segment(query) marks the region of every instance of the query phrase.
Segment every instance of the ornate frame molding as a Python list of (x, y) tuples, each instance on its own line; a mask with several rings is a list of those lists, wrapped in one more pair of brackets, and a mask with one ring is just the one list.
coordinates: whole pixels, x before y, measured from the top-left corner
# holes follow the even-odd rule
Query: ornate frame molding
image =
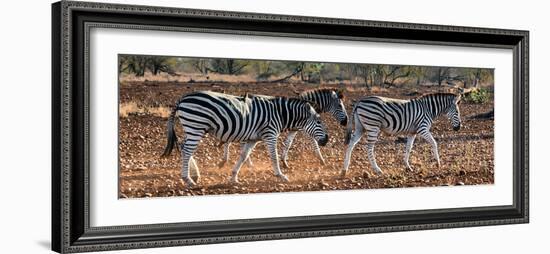
[[(265, 14), (97, 3), (62, 1), (52, 4), (52, 225), (52, 250), (65, 253), (217, 243), (282, 239), (417, 230), (524, 223), (529, 222), (529, 100), (528, 95), (529, 73), (529, 31), (358, 20)], [(478, 207), (398, 212), (311, 216), (206, 222), (104, 227), (95, 228), (89, 226), (88, 159), (88, 88), (89, 30), (94, 27), (154, 30), (185, 31), (290, 37), (392, 42), (435, 45), (455, 45), (477, 47), (514, 49), (514, 206)], [(219, 229), (219, 233), (204, 234), (203, 229)], [(296, 227), (275, 227), (274, 225), (292, 225)], [(166, 20), (177, 22), (169, 25)]]

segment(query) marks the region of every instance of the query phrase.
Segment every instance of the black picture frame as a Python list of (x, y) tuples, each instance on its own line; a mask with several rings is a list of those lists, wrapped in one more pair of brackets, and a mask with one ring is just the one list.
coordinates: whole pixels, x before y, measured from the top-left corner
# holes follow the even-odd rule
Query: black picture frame
[[(372, 21), (279, 15), (111, 4), (63, 1), (52, 4), (52, 250), (64, 253), (201, 244), (355, 234), (523, 223), (529, 222), (529, 132), (528, 90), (529, 78), (529, 31)], [(197, 31), (241, 34), (389, 42), (431, 45), (448, 45), (513, 49), (513, 175), (513, 206), (467, 207), (452, 209), (444, 209), (310, 216), (258, 219), (102, 227), (89, 227), (88, 161), (89, 137), (87, 70), (88, 41), (86, 35), (90, 28), (96, 26), (136, 29), (183, 31)]]

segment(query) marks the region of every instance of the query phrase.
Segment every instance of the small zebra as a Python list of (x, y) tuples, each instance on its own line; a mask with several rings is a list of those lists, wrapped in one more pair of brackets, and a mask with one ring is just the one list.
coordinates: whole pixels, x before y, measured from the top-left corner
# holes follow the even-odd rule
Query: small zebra
[(174, 129), (175, 116), (179, 118), (185, 133), (185, 138), (181, 145), (182, 165), (182, 178), (189, 187), (195, 186), (195, 182), (190, 176), (189, 168), (190, 164), (194, 169), (198, 182), (199, 176), (198, 168), (192, 157), (201, 139), (208, 133), (222, 142), (246, 142), (242, 148), (240, 157), (232, 172), (231, 182), (238, 183), (238, 173), (243, 163), (257, 143), (261, 140), (265, 143), (270, 154), (273, 169), (276, 176), (287, 182), (288, 178), (280, 171), (277, 149), (277, 138), (283, 130), (298, 130), (302, 129), (322, 146), (327, 144), (329, 138), (325, 126), (321, 121), (319, 115), (309, 103), (303, 100), (293, 98), (262, 96), (242, 97), (208, 91), (189, 93), (181, 98), (171, 112), (167, 125), (167, 143), (163, 156), (169, 156), (178, 140)]
[[(307, 90), (301, 93), (297, 93), (298, 98), (309, 102), (315, 109), (319, 113), (329, 113), (343, 126), (347, 126), (348, 118), (343, 102), (344, 98), (343, 90), (328, 88), (317, 89)], [(288, 161), (288, 153), (298, 132), (297, 130), (291, 130), (283, 144), (282, 159), (283, 165), (285, 168), (289, 168)], [(229, 159), (229, 151), (230, 143), (225, 143), (224, 150), (224, 159), (218, 164), (221, 169)], [(319, 146), (313, 139), (312, 141), (316, 154), (322, 165), (325, 165), (325, 161), (321, 153)], [(249, 167), (253, 166), (250, 156), (247, 160)]]
[[(409, 161), (410, 154), (416, 135), (420, 136), (430, 143), (432, 147), (432, 152), (440, 168), (440, 162), (437, 145), (435, 140), (430, 132), (430, 128), (435, 118), (442, 114), (446, 114), (454, 130), (457, 131), (461, 128), (460, 110), (458, 105), (461, 100), (461, 94), (445, 93), (434, 93), (425, 95), (409, 100), (403, 100), (374, 96), (369, 96), (358, 101), (354, 106), (352, 112), (353, 119), (348, 123), (345, 144), (348, 145), (345, 155), (344, 167), (341, 173), (343, 177), (349, 168), (351, 153), (365, 131), (367, 134), (367, 155), (374, 170), (377, 174), (383, 173), (376, 162), (374, 154), (374, 147), (379, 135), (380, 131), (390, 134), (403, 134), (407, 135), (407, 141), (404, 156), (404, 161), (407, 169), (412, 170)], [(352, 133), (352, 126), (355, 121), (355, 129)]]

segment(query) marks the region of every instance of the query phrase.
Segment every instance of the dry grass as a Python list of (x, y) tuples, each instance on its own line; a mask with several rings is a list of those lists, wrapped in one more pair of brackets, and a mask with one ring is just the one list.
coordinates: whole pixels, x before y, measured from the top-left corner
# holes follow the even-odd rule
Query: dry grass
[(354, 85), (356, 86), (346, 86), (345, 89), (348, 92), (357, 93), (355, 92), (367, 94), (383, 93), (387, 93), (388, 91), (388, 89), (377, 86), (373, 87), (369, 90), (366, 86), (360, 86)]
[(161, 73), (157, 75), (153, 75), (150, 73), (145, 73), (145, 75), (141, 77), (139, 77), (134, 74), (131, 74), (124, 73), (120, 74), (119, 79), (122, 82), (145, 82), (149, 81), (162, 82), (173, 82), (171, 81), (185, 82), (189, 81), (189, 77), (181, 75), (182, 76), (173, 76), (166, 73)]
[(168, 118), (170, 115), (170, 110), (169, 108), (160, 106), (161, 107), (153, 107), (147, 108), (148, 113), (152, 115), (158, 116), (164, 118)]
[(119, 78), (121, 82), (227, 82), (231, 83), (238, 82), (257, 82), (255, 76), (249, 75), (232, 75), (211, 73), (207, 74), (179, 74), (179, 76), (173, 76), (166, 73), (161, 73), (157, 75), (152, 75), (151, 73), (147, 73), (142, 77), (135, 76), (134, 74), (130, 74), (122, 73)]
[(130, 102), (120, 103), (119, 108), (119, 117), (126, 118), (131, 115), (151, 115), (160, 117), (164, 118), (168, 118), (170, 114), (170, 109), (166, 107), (160, 106), (156, 107), (146, 106), (139, 106), (136, 102), (132, 101)]

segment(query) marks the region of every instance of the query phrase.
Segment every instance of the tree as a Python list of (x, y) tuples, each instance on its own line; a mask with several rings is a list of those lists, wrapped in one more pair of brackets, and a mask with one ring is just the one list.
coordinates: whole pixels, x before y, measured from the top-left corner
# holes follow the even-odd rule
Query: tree
[(223, 74), (236, 75), (241, 73), (244, 68), (248, 65), (248, 61), (244, 60), (228, 59), (212, 59), (210, 62), (211, 68), (212, 66), (212, 71), (218, 73)]
[(153, 75), (157, 75), (161, 73), (162, 72), (168, 73), (172, 75), (174, 75), (173, 67), (176, 63), (176, 59), (172, 57), (158, 56), (149, 56), (151, 57), (146, 57), (146, 63), (147, 67)]
[(172, 57), (156, 56), (146, 56), (135, 55), (131, 56), (121, 56), (119, 59), (119, 68), (120, 72), (132, 73), (139, 77), (143, 77), (148, 69), (153, 75), (157, 75), (163, 72), (168, 73), (172, 75), (177, 75), (173, 70), (173, 66), (175, 66), (177, 59)]
[[(373, 82), (372, 78), (372, 74), (371, 72), (373, 69), (370, 65), (366, 64), (354, 64), (353, 72), (358, 76), (360, 76), (362, 78), (365, 85), (369, 91), (372, 89)], [(369, 84), (369, 80), (371, 81), (370, 86)]]
[(416, 84), (417, 86), (424, 82), (425, 78), (426, 79), (429, 68), (430, 67), (420, 66), (412, 66), (411, 69), (411, 76), (415, 78), (416, 78), (415, 86)]
[(241, 60), (230, 59), (226, 59), (226, 62), (227, 74), (234, 75), (241, 73), (244, 67), (245, 67), (249, 64), (245, 61)]
[(385, 69), (386, 65), (376, 64), (370, 66), (370, 71), (371, 81), (373, 85), (377, 83), (380, 87), (383, 84), (384, 80), (385, 73)]
[(303, 69), (302, 67), (302, 71), (307, 79), (308, 80), (304, 80), (304, 76), (302, 76), (302, 81), (306, 81), (310, 83), (317, 83), (321, 84), (323, 80), (322, 77), (322, 71), (324, 67), (324, 63), (305, 63)]
[(340, 64), (342, 65), (341, 68), (343, 72), (347, 77), (347, 78), (352, 85), (358, 75), (357, 68), (358, 65), (356, 64)]
[(193, 58), (188, 61), (188, 62), (193, 68), (195, 70), (204, 75), (211, 71), (208, 60), (200, 58), (197, 59)]
[(252, 68), (256, 75), (256, 79), (260, 81), (264, 81), (266, 80), (274, 74), (272, 67), (271, 69), (272, 61), (250, 61), (249, 64)]
[(406, 78), (407, 77), (411, 74), (412, 70), (410, 66), (387, 66), (386, 68), (382, 68), (383, 72), (383, 83), (384, 85), (388, 85), (390, 87), (394, 86), (396, 81), (402, 78)]
[(136, 75), (137, 76), (144, 76), (146, 68), (146, 56), (133, 55), (131, 56), (121, 56), (119, 59), (119, 70), (122, 72), (132, 73)]
[(491, 70), (489, 69), (476, 68), (474, 69), (466, 69), (464, 74), (465, 78), (464, 87), (467, 88), (471, 83), (471, 87), (479, 87), (482, 82), (484, 82), (491, 81), (493, 75)]
[(278, 82), (282, 82), (286, 81), (292, 77), (300, 75), (301, 80), (305, 79), (304, 78), (303, 74), (304, 72), (303, 71), (305, 64), (304, 62), (286, 62), (285, 66), (287, 70), (288, 69), (292, 71), (292, 72), (286, 76), (283, 77), (279, 79), (271, 81), (272, 82), (276, 83)]
[(450, 69), (449, 67), (439, 67), (437, 70), (436, 80), (439, 86), (441, 86), (443, 82), (444, 81), (448, 78)]

